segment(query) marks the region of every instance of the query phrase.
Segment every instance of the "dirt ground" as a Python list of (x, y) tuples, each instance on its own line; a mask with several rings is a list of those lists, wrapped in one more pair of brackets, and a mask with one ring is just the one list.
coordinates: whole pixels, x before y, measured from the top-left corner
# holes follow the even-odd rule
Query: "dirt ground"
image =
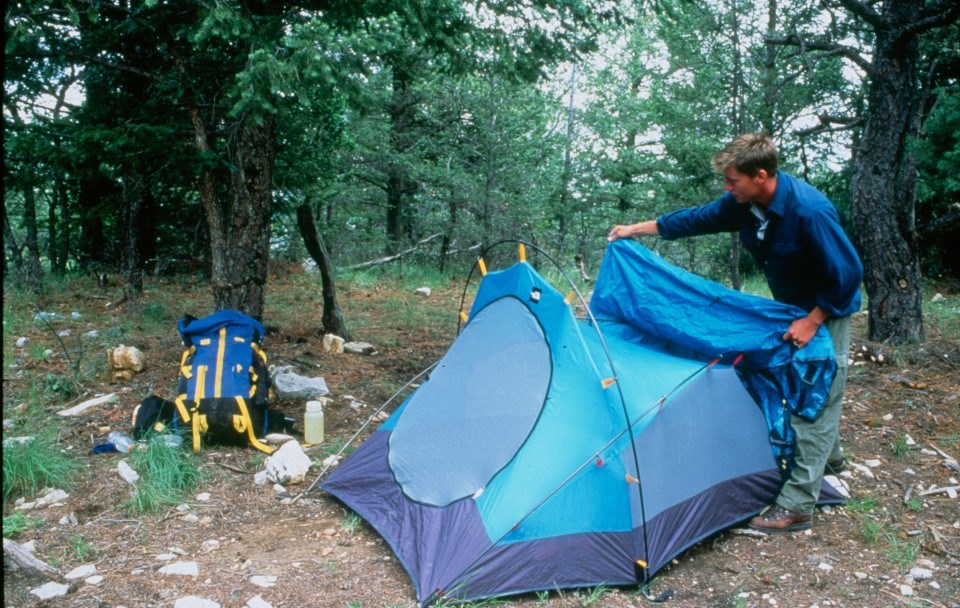
[[(304, 488), (290, 487), (287, 495), (252, 482), (263, 456), (249, 448), (206, 448), (202, 456), (206, 479), (195, 494), (210, 493), (207, 501), (190, 496), (180, 508), (136, 519), (121, 507), (131, 491), (115, 472), (120, 455), (91, 453), (110, 428), (126, 429), (133, 406), (151, 393), (172, 396), (181, 347), (173, 322), (134, 336), (149, 365), (131, 380), (110, 387), (105, 374), (67, 402), (50, 402), (51, 413), (101, 392), (120, 391), (120, 400), (73, 419), (50, 418), (62, 426), (60, 442), (83, 459), (85, 470), (62, 505), (28, 512), (44, 524), (17, 536), (17, 542), (35, 541), (35, 555), (56, 565), (61, 575), (82, 564), (94, 564), (101, 583), (74, 582), (70, 593), (45, 605), (102, 608), (172, 606), (179, 597), (198, 596), (225, 606), (244, 606), (256, 595), (272, 607), (415, 607), (414, 587), (384, 540), (331, 497), (318, 490), (291, 504), (288, 497)], [(844, 478), (854, 498), (848, 507), (818, 510), (812, 532), (759, 538), (734, 530), (723, 532), (686, 551), (644, 587), (567, 590), (502, 599), (506, 604), (547, 606), (804, 607), (960, 606), (960, 500), (938, 489), (958, 485), (960, 448), (960, 346), (932, 331), (925, 345), (894, 350), (864, 341), (866, 318), (860, 314), (855, 321), (854, 354), (842, 424), (846, 455), (852, 465)], [(306, 305), (288, 294), (297, 286), (273, 281), (273, 307), (300, 309), (271, 319), (268, 305), (266, 348), (272, 364), (293, 365), (301, 374), (324, 377), (334, 402), (326, 411), (327, 440), (349, 438), (394, 391), (441, 356), (455, 335), (459, 285), (436, 289), (428, 299), (378, 286), (354, 287), (339, 295), (348, 317), (364, 315), (356, 338), (376, 344), (380, 353), (369, 357), (322, 353), (317, 288)], [(152, 298), (176, 284), (152, 285), (141, 298), (112, 306), (112, 297), (91, 299), (74, 289), (48, 305), (66, 314), (85, 301), (83, 327), (110, 327), (120, 318), (142, 315)], [(4, 419), (16, 418), (26, 406), (22, 399), (26, 379), (64, 369), (61, 354), (39, 360), (6, 349), (19, 359), (4, 368)], [(29, 592), (47, 580), (5, 566), (3, 604), (11, 608), (38, 604)], [(435, 309), (434, 323), (396, 323), (392, 316), (402, 307)], [(199, 576), (162, 575), (158, 569), (172, 561), (197, 562)], [(304, 403), (277, 402), (286, 415), (302, 420)], [(34, 324), (26, 336), (37, 343), (50, 339), (47, 327)], [(255, 576), (276, 577), (274, 586), (260, 587), (253, 582)], [(86, 555), (78, 559), (78, 538), (88, 544)], [(401, 304), (377, 309), (375, 302), (388, 300)]]

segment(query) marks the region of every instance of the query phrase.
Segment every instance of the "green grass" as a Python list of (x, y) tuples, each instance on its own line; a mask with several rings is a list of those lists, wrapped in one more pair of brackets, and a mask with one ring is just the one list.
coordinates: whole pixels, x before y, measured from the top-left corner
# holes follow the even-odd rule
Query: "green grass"
[(197, 486), (205, 477), (200, 467), (201, 459), (184, 445), (172, 447), (156, 437), (148, 441), (146, 449), (131, 452), (128, 463), (141, 476), (129, 500), (125, 505), (128, 510), (136, 514), (142, 514), (156, 512), (164, 508), (182, 503), (187, 494)]
[(891, 563), (902, 572), (906, 570), (916, 559), (920, 545), (919, 540), (914, 540), (906, 541), (899, 538), (890, 532), (885, 535), (888, 545), (886, 553)]
[(906, 435), (900, 435), (891, 447), (891, 452), (896, 459), (902, 461), (909, 457), (909, 447), (907, 443)]
[(877, 507), (878, 503), (876, 499), (872, 497), (852, 497), (847, 503), (846, 507), (848, 511), (863, 515), (868, 513)]
[(30, 518), (21, 512), (17, 512), (10, 516), (3, 517), (3, 536), (6, 538), (14, 538), (21, 533), (27, 531), (41, 527), (45, 522), (39, 518)]
[(20, 496), (31, 497), (47, 486), (66, 489), (71, 487), (74, 478), (80, 468), (79, 461), (67, 456), (61, 451), (58, 443), (50, 437), (51, 433), (47, 432), (27, 444), (15, 444), (3, 448), (3, 497), (5, 502)]
[(343, 517), (340, 523), (341, 528), (351, 534), (355, 534), (360, 528), (362, 524), (362, 518), (357, 514), (345, 509), (343, 512)]
[(81, 534), (73, 534), (69, 539), (70, 552), (73, 558), (78, 561), (84, 561), (90, 556), (96, 553), (94, 546)]

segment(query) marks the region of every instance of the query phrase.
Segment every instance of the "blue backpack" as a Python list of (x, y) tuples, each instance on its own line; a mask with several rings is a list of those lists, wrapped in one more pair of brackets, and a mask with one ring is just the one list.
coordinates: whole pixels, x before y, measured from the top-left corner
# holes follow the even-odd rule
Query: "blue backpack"
[(264, 334), (263, 326), (253, 318), (233, 310), (221, 310), (201, 319), (186, 315), (179, 320), (178, 328), (185, 350), (181, 359), (179, 383), (176, 399), (172, 402), (153, 396), (143, 402), (134, 417), (134, 435), (140, 437), (151, 431), (189, 429), (194, 450), (199, 452), (203, 439), (220, 443), (249, 445), (270, 454), (274, 449), (259, 440), (270, 431), (287, 429), (292, 421), (268, 407), (270, 382), (266, 354), (260, 347)]

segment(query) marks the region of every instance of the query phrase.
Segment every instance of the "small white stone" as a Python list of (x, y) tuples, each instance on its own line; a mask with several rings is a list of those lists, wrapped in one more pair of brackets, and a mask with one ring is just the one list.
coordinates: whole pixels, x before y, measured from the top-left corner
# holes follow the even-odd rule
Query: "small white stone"
[(208, 502), (211, 498), (211, 494), (208, 492), (204, 492), (197, 495), (196, 498), (199, 502)]
[(929, 584), (929, 586), (937, 590), (940, 590), (940, 584), (935, 581), (931, 581)]
[(246, 606), (248, 608), (272, 608), (272, 605), (267, 602), (259, 595), (255, 595), (247, 601)]
[(104, 578), (102, 575), (96, 575), (88, 577), (84, 581), (85, 583), (92, 586), (98, 586), (103, 582)]
[(275, 586), (278, 580), (277, 576), (273, 575), (256, 575), (250, 578), (250, 582), (255, 585), (261, 587), (265, 588), (269, 588)]
[(916, 475), (916, 473), (913, 469), (908, 467), (904, 469), (904, 473), (911, 476)]
[(824, 571), (829, 571), (833, 569), (833, 566), (827, 563), (823, 562), (822, 562), (818, 565), (818, 569)]
[(69, 589), (69, 585), (54, 582), (50, 582), (37, 588), (30, 590), (31, 594), (37, 597), (41, 600), (45, 600), (66, 595)]
[(899, 589), (902, 595), (908, 597), (914, 595), (914, 590), (910, 585), (904, 584), (900, 584)]
[(420, 287), (415, 290), (415, 294), (419, 296), (425, 297), (429, 297), (432, 293), (430, 287)]
[(160, 567), (159, 574), (170, 575), (186, 576), (199, 577), (199, 568), (197, 562), (175, 562), (161, 568)]
[(28, 344), (30, 340), (26, 337), (22, 337), (17, 339), (16, 343), (16, 347), (18, 348), (22, 348)]
[(912, 446), (916, 445), (916, 441), (908, 434), (906, 434), (905, 437), (905, 444), (908, 446)]
[(928, 569), (919, 567), (912, 567), (909, 573), (912, 579), (916, 580), (920, 580), (931, 579), (933, 575), (932, 571)]
[(893, 420), (893, 415), (891, 414), (886, 414), (881, 418), (885, 421), (889, 421)]
[(187, 514), (180, 517), (179, 519), (184, 522), (189, 523), (195, 523), (199, 522), (199, 516), (195, 514), (191, 513), (187, 513)]
[(82, 578), (86, 578), (96, 573), (96, 566), (92, 564), (86, 564), (75, 568), (63, 577), (67, 580), (73, 580)]
[(202, 550), (205, 552), (210, 552), (218, 548), (220, 544), (219, 540), (213, 539), (202, 542)]
[(859, 572), (854, 572), (854, 575), (857, 579), (862, 580), (866, 579), (868, 576), (866, 573), (857, 571)]
[(281, 494), (286, 493), (286, 488), (283, 486), (279, 484), (274, 484), (273, 487), (274, 492), (279, 493)]
[(176, 507), (176, 511), (181, 512), (186, 512), (190, 510), (190, 506), (191, 505), (183, 503), (185, 504), (181, 504)]
[(931, 570), (936, 568), (936, 564), (931, 560), (925, 558), (917, 559), (917, 565), (921, 567), (931, 569)]
[(158, 561), (170, 561), (178, 557), (172, 553), (163, 553), (165, 554), (159, 554), (154, 558)]
[(865, 460), (864, 463), (867, 467), (873, 468), (877, 468), (881, 465), (881, 461), (877, 459), (868, 459), (870, 460)]

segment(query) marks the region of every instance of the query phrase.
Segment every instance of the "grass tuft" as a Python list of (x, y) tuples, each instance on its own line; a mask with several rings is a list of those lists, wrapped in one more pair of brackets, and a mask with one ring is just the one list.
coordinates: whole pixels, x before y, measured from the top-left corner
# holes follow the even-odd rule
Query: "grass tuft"
[(30, 443), (9, 445), (3, 448), (3, 498), (5, 502), (16, 496), (32, 496), (46, 487), (68, 488), (72, 486), (72, 481), (80, 466), (78, 461), (65, 455), (61, 452), (57, 443), (39, 437)]
[(166, 507), (180, 504), (186, 494), (203, 480), (204, 476), (200, 468), (201, 460), (197, 455), (182, 446), (169, 445), (158, 436), (149, 439), (146, 449), (131, 452), (130, 465), (140, 476), (137, 486), (130, 499), (125, 505), (127, 509), (136, 514), (144, 514), (158, 511)]

